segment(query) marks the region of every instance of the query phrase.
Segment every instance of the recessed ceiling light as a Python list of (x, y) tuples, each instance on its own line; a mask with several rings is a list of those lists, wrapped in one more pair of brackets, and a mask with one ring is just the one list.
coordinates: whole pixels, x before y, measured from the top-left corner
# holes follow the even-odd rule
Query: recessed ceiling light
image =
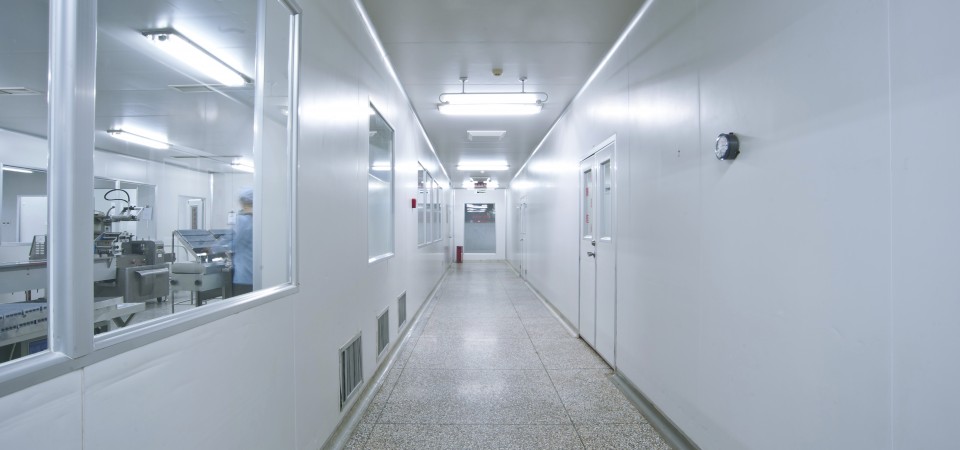
[(475, 141), (498, 141), (502, 140), (506, 133), (506, 130), (467, 130), (468, 140)]
[(457, 165), (457, 169), (461, 171), (504, 171), (509, 170), (509, 166), (505, 163), (462, 163)]

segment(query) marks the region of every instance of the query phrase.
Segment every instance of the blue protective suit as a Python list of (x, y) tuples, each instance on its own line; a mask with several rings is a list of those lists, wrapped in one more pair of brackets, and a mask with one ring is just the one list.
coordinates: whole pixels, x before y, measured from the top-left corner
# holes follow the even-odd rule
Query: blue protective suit
[(237, 214), (235, 223), (233, 227), (233, 240), (232, 244), (233, 258), (233, 284), (252, 284), (253, 276), (253, 263), (252, 259), (253, 241), (253, 227), (252, 214), (246, 213)]

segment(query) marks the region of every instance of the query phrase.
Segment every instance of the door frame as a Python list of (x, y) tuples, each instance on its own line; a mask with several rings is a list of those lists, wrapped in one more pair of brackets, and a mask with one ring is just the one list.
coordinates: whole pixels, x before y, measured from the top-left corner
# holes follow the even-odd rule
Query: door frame
[[(618, 275), (617, 258), (618, 249), (617, 210), (618, 190), (617, 181), (618, 177), (617, 156), (617, 135), (613, 134), (591, 148), (590, 153), (580, 161), (578, 173), (580, 189), (578, 195), (580, 205), (578, 221), (583, 222), (583, 182), (582, 169), (584, 162), (597, 157), (600, 152), (612, 145), (610, 153), (610, 180), (612, 191), (610, 202), (612, 209), (610, 216), (610, 238), (612, 270), (613, 324), (613, 348), (609, 360), (601, 355), (599, 349), (594, 348), (600, 356), (610, 364), (612, 368), (616, 369), (617, 342), (616, 338), (617, 332), (618, 291), (617, 286)], [(600, 197), (601, 167), (601, 161), (597, 158), (592, 164), (595, 188), (597, 189), (593, 212), (595, 217), (593, 235), (598, 249), (602, 241), (598, 221), (604, 213), (600, 211), (601, 205)], [(593, 318), (594, 342), (591, 346), (599, 346), (597, 338), (597, 306), (600, 300), (596, 286), (599, 282), (599, 271), (597, 265), (597, 258), (594, 262), (595, 271), (594, 277), (594, 311)], [(578, 285), (582, 279), (580, 272), (582, 268), (579, 259), (583, 257), (580, 246), (583, 237), (582, 222), (578, 227)], [(582, 301), (578, 298), (578, 319), (581, 315)], [(582, 291), (578, 287), (578, 293)], [(581, 330), (584, 324), (580, 324)]]

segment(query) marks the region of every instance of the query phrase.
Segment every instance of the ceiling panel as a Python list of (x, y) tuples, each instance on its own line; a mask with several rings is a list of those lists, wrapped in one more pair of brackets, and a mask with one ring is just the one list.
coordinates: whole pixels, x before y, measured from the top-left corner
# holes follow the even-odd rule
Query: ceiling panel
[[(466, 176), (489, 176), (505, 186), (542, 139), (641, 6), (644, 0), (404, 0), (361, 0), (405, 89), (454, 185), (459, 187)], [(468, 77), (465, 92), (497, 92), (520, 91), (519, 77), (527, 76), (526, 90), (547, 92), (550, 99), (537, 116), (485, 118), (443, 116), (437, 109), (440, 93), (461, 91), (459, 77)], [(455, 170), (459, 161), (494, 161), (507, 161), (510, 171), (491, 173), (464, 173)], [(503, 140), (494, 144), (479, 144), (466, 139), (466, 130), (507, 130)], [(498, 77), (491, 72), (496, 67), (504, 73)]]

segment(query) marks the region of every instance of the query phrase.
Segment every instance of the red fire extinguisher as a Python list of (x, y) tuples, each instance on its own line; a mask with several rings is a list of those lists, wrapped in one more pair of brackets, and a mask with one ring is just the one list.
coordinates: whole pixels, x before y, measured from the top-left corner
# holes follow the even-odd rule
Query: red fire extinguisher
[(463, 246), (457, 246), (456, 249), (456, 263), (462, 263), (463, 261)]

